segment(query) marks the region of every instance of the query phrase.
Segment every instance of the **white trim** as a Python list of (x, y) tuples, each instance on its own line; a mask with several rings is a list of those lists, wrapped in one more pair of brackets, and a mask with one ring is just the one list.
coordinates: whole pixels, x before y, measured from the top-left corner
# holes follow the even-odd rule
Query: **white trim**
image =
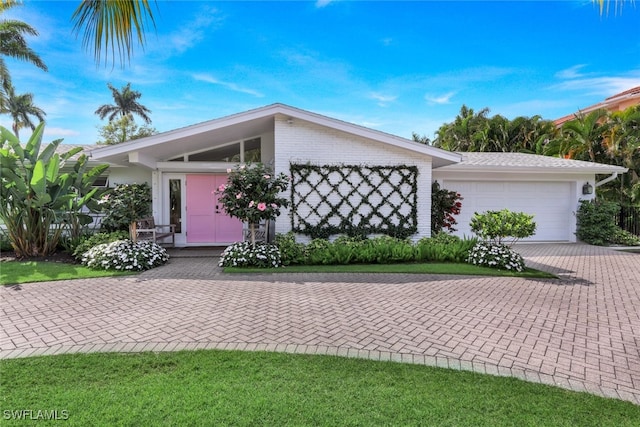
[(170, 194), (169, 187), (169, 181), (175, 179), (181, 180), (181, 232), (175, 234), (175, 243), (177, 247), (186, 246), (186, 174), (182, 173), (163, 173), (161, 181), (162, 185), (161, 198), (161, 205), (159, 209), (160, 213), (159, 217), (161, 224), (170, 224), (169, 200)]
[(168, 143), (174, 140), (221, 129), (251, 121), (283, 115), (291, 119), (299, 119), (365, 138), (371, 139), (403, 149), (427, 155), (442, 160), (446, 163), (457, 163), (462, 159), (460, 154), (421, 144), (411, 140), (336, 119), (281, 104), (274, 104), (205, 122), (112, 146), (101, 147), (91, 151), (91, 155), (96, 160), (119, 155), (152, 147), (159, 144)]

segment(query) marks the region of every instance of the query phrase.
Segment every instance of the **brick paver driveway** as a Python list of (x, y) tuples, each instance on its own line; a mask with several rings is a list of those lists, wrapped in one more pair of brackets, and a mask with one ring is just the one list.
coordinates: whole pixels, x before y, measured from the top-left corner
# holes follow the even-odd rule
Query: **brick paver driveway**
[(211, 258), (182, 258), (136, 277), (81, 280), (28, 284), (0, 289), (0, 358), (82, 351), (165, 351), (188, 348), (216, 348), (321, 353), (428, 364), (523, 378), (640, 403), (640, 255), (577, 244), (544, 245), (522, 245), (518, 247), (530, 266), (555, 272), (561, 279), (545, 280), (450, 276), (349, 274), (345, 275), (280, 274), (243, 276), (221, 274)]

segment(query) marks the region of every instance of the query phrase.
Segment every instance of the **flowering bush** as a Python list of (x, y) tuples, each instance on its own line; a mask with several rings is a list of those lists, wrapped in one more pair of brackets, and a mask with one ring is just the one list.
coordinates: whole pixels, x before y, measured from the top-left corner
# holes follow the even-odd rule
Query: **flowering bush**
[(253, 245), (249, 242), (238, 242), (227, 247), (224, 251), (219, 262), (219, 267), (249, 267), (272, 268), (279, 267), (282, 265), (280, 253), (276, 245), (263, 243), (258, 243)]
[(151, 213), (152, 198), (150, 185), (146, 183), (140, 184), (119, 184), (108, 192), (104, 194), (98, 203), (106, 216), (102, 219), (101, 226), (103, 230), (107, 231), (128, 230), (131, 224), (137, 220), (149, 216)]
[(462, 204), (459, 200), (464, 200), (459, 193), (445, 189), (441, 189), (438, 182), (434, 181), (432, 185), (432, 203), (431, 224), (432, 236), (444, 231), (453, 232), (457, 230), (453, 227), (458, 223), (453, 215), (460, 215)]
[[(234, 170), (228, 169), (228, 182), (218, 188), (217, 193), (221, 195), (218, 200), (223, 206), (224, 210), (231, 216), (239, 219), (252, 225), (257, 224), (262, 220), (271, 220), (280, 215), (280, 209), (288, 205), (288, 200), (279, 194), (287, 190), (289, 178), (284, 174), (274, 175), (264, 164), (258, 163), (237, 166)], [(255, 241), (252, 226), (252, 243)]]
[(147, 270), (163, 264), (169, 259), (167, 251), (159, 245), (153, 242), (147, 241), (134, 242), (130, 240), (117, 240), (117, 241), (97, 245), (85, 252), (82, 257), (82, 263), (90, 268), (107, 270), (112, 269), (126, 271), (126, 270), (137, 271)]
[(525, 267), (524, 261), (521, 255), (515, 252), (507, 246), (502, 244), (487, 242), (478, 242), (469, 252), (467, 262), (474, 265), (490, 267), (500, 269), (505, 269), (520, 272), (524, 271)]

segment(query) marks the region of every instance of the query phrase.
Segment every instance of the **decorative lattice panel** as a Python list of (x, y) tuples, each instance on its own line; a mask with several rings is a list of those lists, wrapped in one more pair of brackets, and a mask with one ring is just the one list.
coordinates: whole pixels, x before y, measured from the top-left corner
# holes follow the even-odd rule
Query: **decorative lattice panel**
[(371, 234), (384, 234), (404, 238), (417, 232), (417, 183), (418, 169), (414, 166), (371, 166), (333, 165), (317, 166), (306, 164), (290, 164), (292, 183), (291, 191), (292, 230), (313, 237), (327, 237), (333, 234), (364, 235)]

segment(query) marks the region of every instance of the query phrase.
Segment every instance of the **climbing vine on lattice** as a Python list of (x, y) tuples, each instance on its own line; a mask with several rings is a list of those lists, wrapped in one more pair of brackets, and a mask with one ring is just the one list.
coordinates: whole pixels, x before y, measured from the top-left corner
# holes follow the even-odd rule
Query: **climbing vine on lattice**
[(417, 187), (418, 167), (405, 165), (393, 166), (325, 165), (321, 166), (305, 164), (290, 164), (292, 184), (291, 191), (292, 231), (316, 238), (326, 238), (334, 234), (346, 234), (352, 236), (362, 236), (370, 234), (384, 234), (401, 238), (406, 238), (417, 232)]

